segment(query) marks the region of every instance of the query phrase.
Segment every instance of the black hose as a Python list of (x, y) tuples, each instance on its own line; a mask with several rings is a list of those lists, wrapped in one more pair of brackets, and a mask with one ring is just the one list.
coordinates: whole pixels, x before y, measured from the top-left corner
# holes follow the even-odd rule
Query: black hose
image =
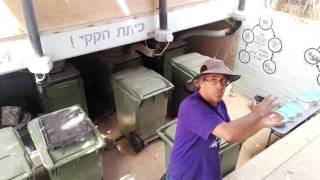
[(22, 4), (23, 11), (24, 17), (26, 24), (28, 36), (31, 42), (31, 44), (36, 54), (40, 57), (44, 56), (43, 55), (43, 52), (40, 39), (39, 33), (33, 6), (32, 1), (33, 0), (21, 0)]
[(167, 0), (159, 0), (159, 15), (160, 29), (163, 30), (167, 30), (168, 23), (167, 22)]
[(240, 11), (244, 11), (245, 7), (246, 0), (239, 0), (238, 9)]

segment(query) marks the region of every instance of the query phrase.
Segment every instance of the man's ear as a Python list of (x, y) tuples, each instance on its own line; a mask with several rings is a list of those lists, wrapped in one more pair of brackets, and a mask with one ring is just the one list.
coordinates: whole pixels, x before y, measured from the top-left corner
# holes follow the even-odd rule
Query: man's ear
[(204, 79), (201, 79), (199, 82), (199, 86), (201, 89), (204, 85), (204, 81), (205, 83)]
[(188, 80), (188, 81), (184, 83), (184, 90), (188, 93), (190, 94), (196, 90), (196, 88), (194, 82), (193, 83), (192, 79)]

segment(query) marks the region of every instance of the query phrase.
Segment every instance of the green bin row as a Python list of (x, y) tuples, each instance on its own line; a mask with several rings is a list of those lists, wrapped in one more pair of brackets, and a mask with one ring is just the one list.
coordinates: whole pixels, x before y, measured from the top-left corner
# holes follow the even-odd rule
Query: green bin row
[[(55, 117), (61, 117), (60, 113), (63, 111), (73, 111), (80, 114), (79, 118), (72, 119), (62, 126), (61, 129), (73, 124), (74, 122), (83, 121), (91, 127), (92, 131), (85, 141), (70, 144), (63, 147), (52, 148), (48, 148), (45, 139), (46, 136), (41, 133), (41, 128), (39, 124), (40, 118), (33, 119), (28, 124), (28, 131), (39, 154), (41, 162), (51, 180), (101, 180), (103, 176), (103, 150), (105, 146), (104, 140), (99, 132), (83, 110), (79, 106), (75, 105), (70, 107), (59, 110), (40, 117), (43, 118), (52, 115)], [(33, 180), (35, 177), (33, 165), (28, 153), (27, 152), (24, 145), (15, 129), (9, 127), (7, 128), (0, 129), (0, 140), (2, 144), (2, 148), (0, 150), (0, 180)], [(54, 121), (57, 119), (53, 118), (49, 121)], [(69, 118), (69, 116), (65, 116), (62, 118)]]
[[(188, 95), (184, 88), (185, 82), (198, 74), (201, 66), (209, 57), (196, 53), (192, 53), (181, 55), (183, 52), (183, 48), (178, 48), (167, 55), (164, 64), (164, 77), (152, 70), (141, 66), (127, 68), (113, 74), (111, 80), (115, 100), (118, 123), (120, 131), (128, 138), (130, 144), (135, 152), (139, 152), (145, 147), (143, 146), (156, 137), (156, 130), (163, 125), (167, 114), (173, 112), (173, 115), (177, 114), (179, 106), (182, 100)], [(170, 110), (167, 109), (169, 100), (169, 106)], [(173, 89), (173, 93), (169, 90)]]
[[(166, 63), (167, 70), (164, 74), (171, 80), (173, 84), (169, 81), (154, 71), (141, 66), (127, 68), (113, 74), (111, 80), (115, 98), (119, 128), (122, 133), (126, 136), (136, 152), (141, 151), (145, 143), (156, 136), (156, 130), (164, 124), (167, 108), (168, 97), (171, 89), (175, 86), (172, 98), (174, 111), (177, 112), (179, 106), (182, 99), (188, 95), (183, 89), (185, 82), (198, 74), (201, 64), (209, 57), (194, 53), (184, 55), (180, 56), (172, 55)], [(89, 179), (100, 179), (102, 176), (102, 155), (101, 150), (104, 145), (103, 140), (95, 128), (95, 135), (85, 143), (75, 144), (59, 149), (47, 149), (38, 125), (38, 119), (34, 119), (28, 125), (28, 130), (35, 145), (40, 154), (41, 160), (51, 179)], [(81, 79), (77, 77), (80, 76), (71, 65), (65, 68), (63, 79), (60, 75), (51, 76), (51, 81), (38, 87), (39, 90), (43, 96), (42, 97), (47, 112), (51, 112), (61, 108), (68, 103), (74, 104), (79, 102), (87, 113), (87, 109)], [(166, 155), (170, 152), (171, 148), (166, 148)], [(180, 54), (181, 49), (172, 54)], [(229, 149), (223, 145), (221, 145), (221, 149)], [(53, 113), (59, 113), (60, 110)], [(73, 92), (71, 95), (67, 93)]]

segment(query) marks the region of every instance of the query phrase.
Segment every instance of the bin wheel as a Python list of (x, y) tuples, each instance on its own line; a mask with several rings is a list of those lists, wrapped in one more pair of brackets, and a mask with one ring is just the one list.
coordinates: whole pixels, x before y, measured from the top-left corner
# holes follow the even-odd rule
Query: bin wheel
[(132, 148), (136, 153), (138, 153), (142, 151), (144, 147), (144, 143), (143, 142), (139, 136), (136, 132), (131, 132), (129, 135), (129, 141)]

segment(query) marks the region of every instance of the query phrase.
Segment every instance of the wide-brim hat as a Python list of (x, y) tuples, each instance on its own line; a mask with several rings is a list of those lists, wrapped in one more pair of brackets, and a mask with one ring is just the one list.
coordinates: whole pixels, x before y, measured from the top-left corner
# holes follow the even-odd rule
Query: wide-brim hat
[(196, 88), (194, 84), (194, 81), (203, 75), (208, 74), (221, 74), (225, 76), (229, 81), (231, 83), (239, 79), (240, 79), (241, 76), (233, 73), (223, 62), (222, 60), (216, 59), (207, 59), (203, 64), (200, 69), (200, 73), (198, 75), (191, 79), (186, 82), (185, 87), (187, 91), (191, 92), (195, 90), (196, 90)]

